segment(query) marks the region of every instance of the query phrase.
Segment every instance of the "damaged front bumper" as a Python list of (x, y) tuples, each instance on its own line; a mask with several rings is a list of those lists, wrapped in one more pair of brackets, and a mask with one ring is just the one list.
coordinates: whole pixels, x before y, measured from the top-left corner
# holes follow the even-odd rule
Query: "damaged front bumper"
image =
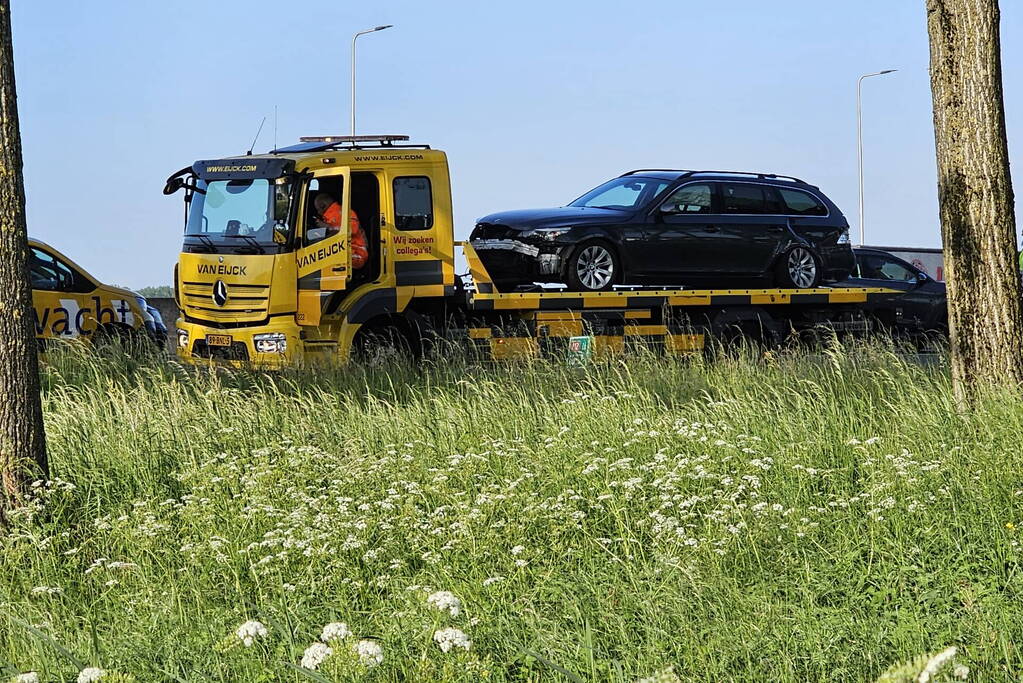
[(551, 276), (559, 276), (561, 272), (563, 246), (554, 244), (537, 246), (513, 239), (477, 239), (470, 242), (494, 280), (549, 281)]

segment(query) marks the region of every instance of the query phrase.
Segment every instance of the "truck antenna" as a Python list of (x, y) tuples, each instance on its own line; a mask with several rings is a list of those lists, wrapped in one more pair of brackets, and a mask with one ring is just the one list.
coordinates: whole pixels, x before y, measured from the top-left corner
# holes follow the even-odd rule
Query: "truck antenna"
[(252, 155), (253, 148), (258, 140), (260, 134), (263, 126), (266, 120), (266, 116), (264, 116), (260, 124), (255, 137), (252, 143), (246, 154), (248, 156)]
[(277, 138), (278, 116), (278, 107), (276, 103), (274, 106), (274, 150), (278, 149), (277, 148)]

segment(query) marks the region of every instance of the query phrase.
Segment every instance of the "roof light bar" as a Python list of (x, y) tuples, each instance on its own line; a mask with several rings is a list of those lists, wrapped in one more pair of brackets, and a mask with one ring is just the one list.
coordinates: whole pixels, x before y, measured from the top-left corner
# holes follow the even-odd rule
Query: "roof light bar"
[(300, 136), (300, 142), (316, 142), (337, 143), (341, 144), (348, 143), (352, 144), (370, 142), (375, 142), (385, 145), (395, 142), (406, 141), (410, 139), (408, 135), (330, 135), (328, 136)]

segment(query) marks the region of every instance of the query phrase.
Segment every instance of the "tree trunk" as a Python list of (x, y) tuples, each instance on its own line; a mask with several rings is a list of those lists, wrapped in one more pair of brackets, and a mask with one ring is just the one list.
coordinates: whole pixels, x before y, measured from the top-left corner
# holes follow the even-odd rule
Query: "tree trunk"
[(993, 385), (1020, 387), (1023, 382), (1023, 306), (1016, 248), (1014, 206), (1009, 166), (1002, 92), (998, 0), (926, 0), (930, 50), (930, 67), (937, 160), (940, 215), (947, 280), (952, 376), (956, 397), (960, 405), (970, 403), (980, 388)]
[(8, 511), (21, 504), (28, 482), (35, 478), (48, 476), (48, 469), (40, 395), (40, 388), (32, 295), (28, 273), (28, 252), (20, 134), (17, 107), (11, 29), (10, 0), (0, 0), (0, 294), (0, 431), (0, 526), (5, 524)]

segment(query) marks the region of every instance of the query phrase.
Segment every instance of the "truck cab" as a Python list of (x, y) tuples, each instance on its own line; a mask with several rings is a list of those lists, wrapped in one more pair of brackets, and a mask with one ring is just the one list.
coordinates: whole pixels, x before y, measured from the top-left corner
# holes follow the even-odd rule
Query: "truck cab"
[[(288, 363), (346, 358), (358, 330), (413, 315), (408, 304), (429, 307), (431, 300), (442, 301), (455, 287), (450, 183), (445, 153), (425, 145), (402, 144), (407, 136), (381, 136), (330, 136), (301, 138), (300, 143), (263, 154), (198, 161), (170, 177), (164, 190), (167, 195), (183, 189), (186, 209), (183, 244), (175, 275), (175, 294), (181, 314), (176, 326), (178, 354), (187, 361), (220, 360), (274, 366)], [(366, 257), (353, 260), (352, 236), (357, 229), (365, 240)], [(329, 205), (334, 216), (346, 217), (329, 224), (320, 209)]]

